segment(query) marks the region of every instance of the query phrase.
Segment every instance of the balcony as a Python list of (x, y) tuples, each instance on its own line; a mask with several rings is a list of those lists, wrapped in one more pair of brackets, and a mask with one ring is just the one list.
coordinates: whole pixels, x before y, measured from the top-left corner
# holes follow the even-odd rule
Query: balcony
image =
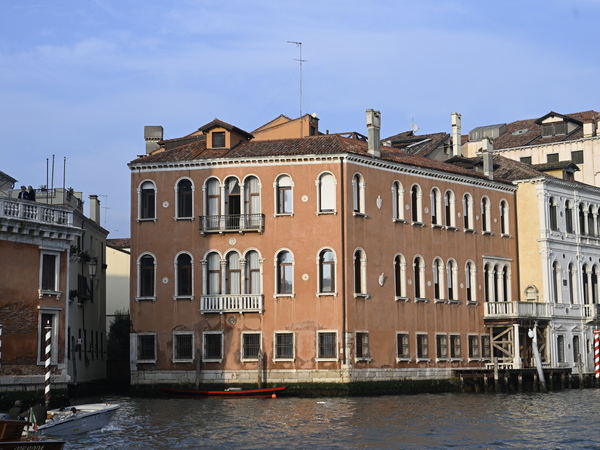
[(600, 304), (585, 304), (587, 305), (583, 305), (584, 309), (585, 319), (589, 321), (596, 321), (600, 320)]
[(11, 219), (23, 222), (22, 227), (26, 223), (30, 226), (32, 222), (39, 224), (73, 226), (73, 211), (62, 206), (54, 206), (36, 202), (32, 202), (24, 200), (17, 200), (4, 198), (0, 200), (0, 218), (5, 219)]
[(213, 313), (217, 313), (221, 314), (226, 313), (263, 313), (263, 295), (259, 294), (230, 294), (222, 295), (216, 294), (214, 295), (209, 295), (201, 296), (201, 302), (200, 311), (202, 314)]
[(221, 233), (219, 234), (238, 232), (238, 233), (251, 232), (255, 232), (264, 233), (264, 228), (265, 216), (262, 214), (232, 214), (228, 215), (212, 215), (199, 217), (199, 230), (202, 235), (209, 233)]
[(510, 301), (505, 302), (485, 302), (485, 306), (484, 319), (507, 319), (505, 318), (515, 319), (528, 318), (526, 319), (545, 318), (550, 318), (550, 305), (547, 303)]

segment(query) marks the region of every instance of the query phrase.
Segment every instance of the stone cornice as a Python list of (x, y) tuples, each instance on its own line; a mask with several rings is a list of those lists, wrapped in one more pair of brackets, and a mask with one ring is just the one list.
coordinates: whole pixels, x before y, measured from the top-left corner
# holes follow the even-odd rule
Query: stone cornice
[(146, 163), (142, 162), (128, 164), (131, 171), (142, 173), (183, 170), (198, 170), (221, 167), (262, 166), (271, 165), (319, 164), (340, 162), (351, 163), (371, 167), (376, 167), (391, 172), (441, 180), (469, 185), (473, 185), (508, 192), (515, 192), (517, 188), (511, 182), (491, 180), (486, 178), (466, 175), (415, 165), (411, 165), (393, 161), (365, 156), (345, 153), (343, 154), (276, 156), (269, 156), (248, 158), (195, 160), (179, 161), (153, 162)]

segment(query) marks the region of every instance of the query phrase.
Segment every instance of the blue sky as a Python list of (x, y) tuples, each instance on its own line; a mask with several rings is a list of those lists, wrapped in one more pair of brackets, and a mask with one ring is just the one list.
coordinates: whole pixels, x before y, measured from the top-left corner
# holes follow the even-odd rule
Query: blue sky
[(365, 133), (365, 109), (372, 108), (382, 112), (382, 138), (409, 129), (413, 118), (421, 133), (450, 132), (450, 113), (461, 112), (464, 133), (477, 126), (538, 117), (552, 110), (563, 114), (600, 108), (600, 61), (597, 44), (600, 0), (454, 1), (353, 0), (255, 1), (61, 0), (46, 1), (3, 0), (0, 33), (0, 131), (3, 139), (2, 170), (22, 183), (38, 186), (46, 182), (46, 161), (55, 155), (55, 187), (63, 185), (63, 160), (67, 158), (66, 185), (84, 193), (85, 199), (91, 194), (101, 195), (103, 224), (112, 237), (129, 237), (129, 162), (144, 151), (143, 125), (163, 125), (166, 139), (184, 136), (217, 117), (249, 132), (282, 113), (293, 118), (300, 114), (298, 47), (287, 41), (302, 41), (303, 75), (303, 113), (318, 113), (321, 131)]

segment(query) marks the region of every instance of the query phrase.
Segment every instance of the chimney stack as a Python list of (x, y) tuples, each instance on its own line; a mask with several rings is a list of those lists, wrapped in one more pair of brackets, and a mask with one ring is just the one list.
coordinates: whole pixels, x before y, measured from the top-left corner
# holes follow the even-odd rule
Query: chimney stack
[(462, 156), (461, 143), (461, 114), (454, 112), (451, 114), (452, 130), (453, 154), (453, 156)]
[(596, 136), (596, 127), (597, 125), (594, 119), (587, 119), (589, 120), (584, 120), (583, 125), (583, 134), (584, 138)]
[(380, 111), (375, 111), (372, 109), (368, 109), (366, 112), (366, 118), (368, 134), (368, 153), (373, 156), (379, 158), (381, 157), (380, 150), (380, 133), (381, 115)]
[(487, 136), (482, 139), (482, 154), (483, 162), (484, 174), (488, 179), (493, 180), (493, 144)]
[(94, 222), (99, 225), (100, 225), (100, 202), (98, 199), (98, 195), (91, 195), (89, 196), (90, 200), (90, 214), (89, 218)]
[(144, 126), (144, 137), (146, 144), (146, 154), (150, 154), (154, 151), (160, 148), (158, 142), (163, 140), (163, 126)]

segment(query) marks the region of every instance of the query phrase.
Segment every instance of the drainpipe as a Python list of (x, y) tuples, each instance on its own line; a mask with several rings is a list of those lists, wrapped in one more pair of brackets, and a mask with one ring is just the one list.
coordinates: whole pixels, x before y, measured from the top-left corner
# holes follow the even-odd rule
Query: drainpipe
[(346, 281), (346, 276), (345, 278), (347, 263), (346, 265), (345, 247), (346, 249), (345, 230), (346, 223), (345, 218), (345, 205), (346, 199), (344, 198), (346, 191), (345, 186), (344, 165), (344, 161), (343, 157), (340, 161), (340, 174), (342, 190), (342, 199), (340, 208), (341, 218), (341, 258), (342, 263), (341, 280), (342, 316), (342, 345), (343, 349), (342, 362), (343, 367), (347, 364), (347, 348), (346, 344), (347, 316)]
[(528, 335), (532, 340), (532, 344), (534, 356), (536, 362), (536, 366), (541, 385), (541, 390), (545, 392), (547, 391), (545, 379), (543, 371), (541, 359), (538, 347), (537, 338), (537, 321), (534, 321), (534, 326), (533, 330), (529, 328)]

